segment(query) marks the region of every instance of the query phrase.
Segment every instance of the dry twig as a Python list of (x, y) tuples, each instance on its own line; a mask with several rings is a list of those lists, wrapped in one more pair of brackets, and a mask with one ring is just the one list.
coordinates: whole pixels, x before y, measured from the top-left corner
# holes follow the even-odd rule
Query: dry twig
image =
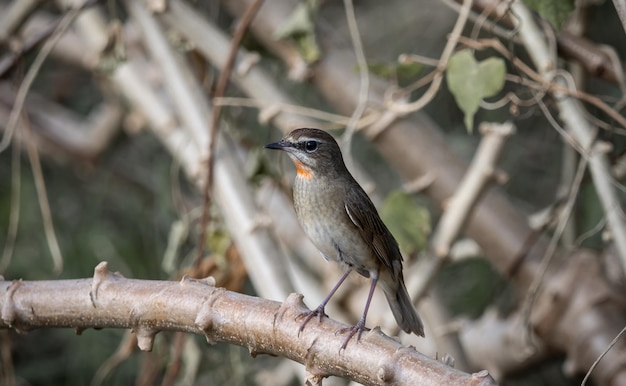
[[(215, 152), (219, 129), (219, 120), (221, 112), (221, 106), (214, 105), (209, 129), (210, 133), (207, 166), (206, 171), (205, 186), (203, 190), (203, 209), (197, 246), (198, 252), (194, 264), (196, 267), (204, 257), (204, 251), (206, 232), (208, 225), (209, 217), (210, 199), (213, 186), (213, 165), (215, 161)], [(226, 62), (222, 71), (216, 87), (215, 98), (222, 98), (225, 94), (226, 90), (235, 61), (240, 44), (248, 27), (256, 14), (263, 3), (263, 0), (255, 0), (248, 8), (242, 17), (233, 36)]]

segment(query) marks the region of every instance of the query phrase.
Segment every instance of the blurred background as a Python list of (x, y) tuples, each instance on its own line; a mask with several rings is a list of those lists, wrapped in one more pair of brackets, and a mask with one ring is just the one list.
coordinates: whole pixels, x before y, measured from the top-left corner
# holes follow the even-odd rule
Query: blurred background
[[(71, 13), (68, 2), (0, 0), (0, 250), (0, 272), (5, 279), (44, 280), (90, 277), (99, 261), (107, 261), (111, 269), (131, 278), (177, 280), (184, 275), (216, 277), (217, 284), (232, 290), (282, 301), (290, 291), (302, 292), (310, 309), (316, 306), (341, 273), (338, 267), (325, 263), (294, 224), (290, 188), (295, 172), (286, 156), (262, 149), (293, 128), (309, 125), (326, 129), (340, 139), (359, 100), (364, 71), (370, 79), (364, 115), (375, 119), (360, 125), (349, 148), (341, 141), (351, 169), (371, 196), (405, 253), (405, 276), (427, 326), (427, 340), (401, 334), (398, 339), (435, 358), (451, 353), (461, 370), (471, 372), (486, 368), (501, 385), (579, 385), (590, 363), (571, 347), (585, 347), (583, 340), (561, 338), (559, 317), (541, 312), (522, 325), (527, 294), (572, 189), (577, 192), (568, 224), (559, 241), (557, 258), (541, 281), (556, 283), (582, 253), (600, 265), (598, 281), (623, 301), (623, 270), (606, 229), (606, 215), (589, 172), (578, 183), (574, 177), (580, 157), (549, 120), (561, 114), (547, 87), (537, 90), (519, 79), (532, 79), (493, 46), (471, 52), (477, 62), (498, 57), (509, 75), (493, 93), (475, 93), (481, 101), (468, 129), (466, 114), (445, 79), (422, 110), (398, 115), (379, 131), (374, 128), (394, 97), (397, 103), (424, 98), (462, 6), (449, 0), (391, 1), (360, 0), (353, 4), (368, 70), (358, 66), (343, 1), (265, 1), (243, 41), (225, 97), (216, 101), (222, 107), (208, 226), (202, 240), (204, 253), (198, 257), (211, 114), (216, 83), (225, 62), (232, 35), (251, 1), (204, 2), (110, 1), (86, 5), (63, 33), (58, 32)], [(72, 330), (0, 331), (2, 385), (126, 384), (301, 385), (303, 369), (279, 357), (251, 356), (246, 348), (223, 344), (207, 345), (203, 337), (169, 333), (158, 334), (153, 352), (140, 352), (126, 330), (86, 330), (78, 336)], [(570, 72), (577, 89), (596, 96), (623, 118), (625, 31), (612, 2), (528, 2), (559, 66)], [(501, 177), (483, 187), (480, 200), (450, 253), (439, 257), (428, 247), (447, 202), (482, 141), (481, 123), (513, 122), (516, 132), (507, 138), (495, 167)], [(534, 67), (503, 2), (475, 1), (461, 35), (473, 40), (497, 38), (510, 54)], [(606, 154), (616, 196), (624, 203), (620, 163), (624, 153), (623, 125), (596, 104), (586, 104), (585, 116), (598, 131), (595, 139), (611, 145)], [(331, 318), (354, 324), (363, 307), (369, 281), (353, 276), (327, 309)], [(377, 296), (367, 323), (391, 335), (399, 334), (384, 299)], [(616, 319), (582, 332), (608, 342), (624, 325), (624, 308)], [(607, 357), (615, 370), (603, 369), (589, 384), (619, 384), (624, 360)], [(40, 66), (23, 102), (19, 92), (48, 43), (58, 35), (58, 41)], [(254, 277), (257, 265), (271, 265), (287, 279)], [(527, 353), (522, 331), (528, 328), (537, 344)], [(229, 210), (241, 203), (247, 211), (242, 219)], [(506, 352), (508, 328), (518, 333)], [(326, 384), (347, 384), (345, 380), (330, 378)], [(279, 282), (275, 288), (263, 288), (262, 282)], [(606, 345), (588, 354), (595, 359)], [(594, 308), (579, 312), (596, 315)], [(12, 117), (20, 103), (23, 111)]]

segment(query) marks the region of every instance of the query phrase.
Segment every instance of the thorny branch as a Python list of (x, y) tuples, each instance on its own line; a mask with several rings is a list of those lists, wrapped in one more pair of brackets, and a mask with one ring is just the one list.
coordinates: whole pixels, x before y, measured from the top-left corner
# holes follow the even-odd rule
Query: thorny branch
[(209, 343), (224, 342), (247, 347), (253, 355), (264, 354), (283, 356), (306, 365), (308, 373), (323, 378), (332, 375), (347, 377), (365, 385), (378, 385), (384, 383), (432, 385), (496, 385), (486, 371), (467, 374), (420, 354), (412, 348), (402, 346), (375, 329), (363, 336), (358, 344), (350, 344), (337, 356), (337, 350), (343, 338), (335, 333), (342, 325), (326, 318), (299, 333), (299, 316), (305, 309), (301, 295), (292, 294), (283, 304), (215, 288), (213, 278), (198, 280), (184, 278), (181, 282), (155, 281), (127, 279), (108, 270), (107, 263), (100, 263), (95, 269), (93, 279), (47, 281), (0, 281), (0, 327), (26, 331), (38, 328), (75, 328), (79, 331), (89, 328), (120, 328), (133, 329), (137, 337), (137, 344), (142, 350), (151, 351), (155, 337), (160, 331), (179, 331), (203, 335)]

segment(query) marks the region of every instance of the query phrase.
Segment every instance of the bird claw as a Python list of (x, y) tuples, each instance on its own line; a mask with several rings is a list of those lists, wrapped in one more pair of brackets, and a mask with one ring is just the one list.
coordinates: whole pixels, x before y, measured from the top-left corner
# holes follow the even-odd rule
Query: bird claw
[(305, 317), (299, 328), (298, 333), (298, 337), (300, 334), (304, 329), (308, 322), (316, 316), (318, 317), (318, 322), (321, 322), (322, 318), (327, 316), (324, 310), (324, 307), (320, 306), (314, 310), (305, 312), (300, 314), (298, 317), (299, 318)]
[(341, 334), (348, 332), (348, 334), (344, 340), (340, 348), (340, 351), (345, 349), (348, 343), (353, 336), (357, 334), (357, 343), (360, 339), (362, 333), (366, 331), (370, 331), (370, 329), (366, 327), (363, 321), (359, 321), (356, 325), (348, 327), (342, 328), (336, 331), (336, 335)]

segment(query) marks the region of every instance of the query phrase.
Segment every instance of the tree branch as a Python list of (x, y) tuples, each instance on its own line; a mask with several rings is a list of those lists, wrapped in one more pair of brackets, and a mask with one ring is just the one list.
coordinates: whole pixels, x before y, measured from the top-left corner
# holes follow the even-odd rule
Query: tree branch
[[(285, 271), (282, 255), (267, 229), (258, 226), (259, 211), (249, 190), (235, 151), (225, 135), (219, 134), (215, 168), (215, 200), (224, 216), (227, 225), (248, 267), (257, 267), (248, 271), (255, 285), (264, 297), (282, 300), (292, 286)], [(207, 131), (210, 110), (208, 103), (186, 65), (175, 55), (153, 16), (139, 3), (129, 1), (131, 15), (137, 19), (144, 31), (144, 38), (156, 61), (162, 66), (165, 83), (175, 105), (177, 116), (168, 118), (169, 122), (180, 118), (186, 133), (176, 133), (172, 128), (161, 125), (154, 126), (155, 131), (173, 153), (181, 152), (181, 146), (185, 148), (184, 157), (189, 158), (188, 171), (194, 171), (193, 182), (202, 188), (207, 149), (210, 135)], [(156, 105), (161, 105), (160, 101), (137, 93), (134, 89), (129, 87), (129, 83), (116, 76), (116, 84), (138, 101), (145, 101), (147, 97)], [(122, 72), (119, 76), (132, 77), (136, 87), (138, 73)], [(169, 109), (165, 107), (160, 107), (161, 111), (145, 110), (146, 115), (162, 114)], [(266, 280), (273, 275), (269, 271), (283, 272), (270, 281)], [(149, 107), (141, 103), (141, 107)]]
[(333, 375), (349, 378), (365, 385), (396, 384), (431, 385), (495, 385), (486, 371), (473, 374), (465, 373), (418, 353), (414, 348), (402, 346), (376, 329), (364, 335), (358, 343), (353, 343), (337, 354), (343, 338), (335, 332), (344, 325), (326, 318), (319, 323), (312, 323), (299, 334), (299, 315), (308, 309), (303, 305), (301, 295), (291, 294), (284, 304), (215, 288), (213, 279), (194, 280), (185, 278), (179, 282), (127, 279), (108, 270), (107, 264), (103, 262), (96, 267), (93, 279), (46, 281), (0, 281), (0, 327), (24, 331), (39, 328), (75, 328), (78, 333), (87, 328), (130, 328), (137, 334), (138, 346), (143, 350), (151, 351), (156, 334), (162, 331), (181, 331), (205, 336), (209, 343), (225, 342), (248, 348), (252, 356), (267, 354), (285, 357), (305, 365), (311, 377), (327, 377)]
[[(607, 156), (608, 149), (598, 143), (594, 144), (597, 128), (591, 126), (584, 114), (585, 109), (579, 101), (574, 98), (556, 90), (550, 90), (556, 102), (560, 115), (561, 120), (565, 123), (572, 136), (584, 152), (581, 156), (588, 157), (589, 167), (599, 199), (603, 208), (616, 246), (622, 263), (622, 268), (626, 273), (626, 224), (623, 218), (623, 211), (615, 191), (614, 180), (610, 173), (610, 168)], [(539, 72), (546, 79), (552, 78), (557, 68), (557, 64), (550, 53), (545, 41), (529, 10), (519, 1), (515, 1), (510, 7), (517, 17), (520, 37)], [(558, 78), (554, 81), (564, 87), (568, 87), (563, 79)]]
[(445, 210), (440, 220), (436, 231), (433, 236), (432, 247), (436, 256), (441, 259), (445, 259), (448, 255), (453, 243), (460, 234), (472, 210), (487, 185), (497, 177), (497, 163), (507, 138), (513, 134), (515, 129), (511, 122), (501, 124), (483, 124), (480, 128), (483, 138), (477, 150), (473, 161), (454, 195), (445, 206)]

